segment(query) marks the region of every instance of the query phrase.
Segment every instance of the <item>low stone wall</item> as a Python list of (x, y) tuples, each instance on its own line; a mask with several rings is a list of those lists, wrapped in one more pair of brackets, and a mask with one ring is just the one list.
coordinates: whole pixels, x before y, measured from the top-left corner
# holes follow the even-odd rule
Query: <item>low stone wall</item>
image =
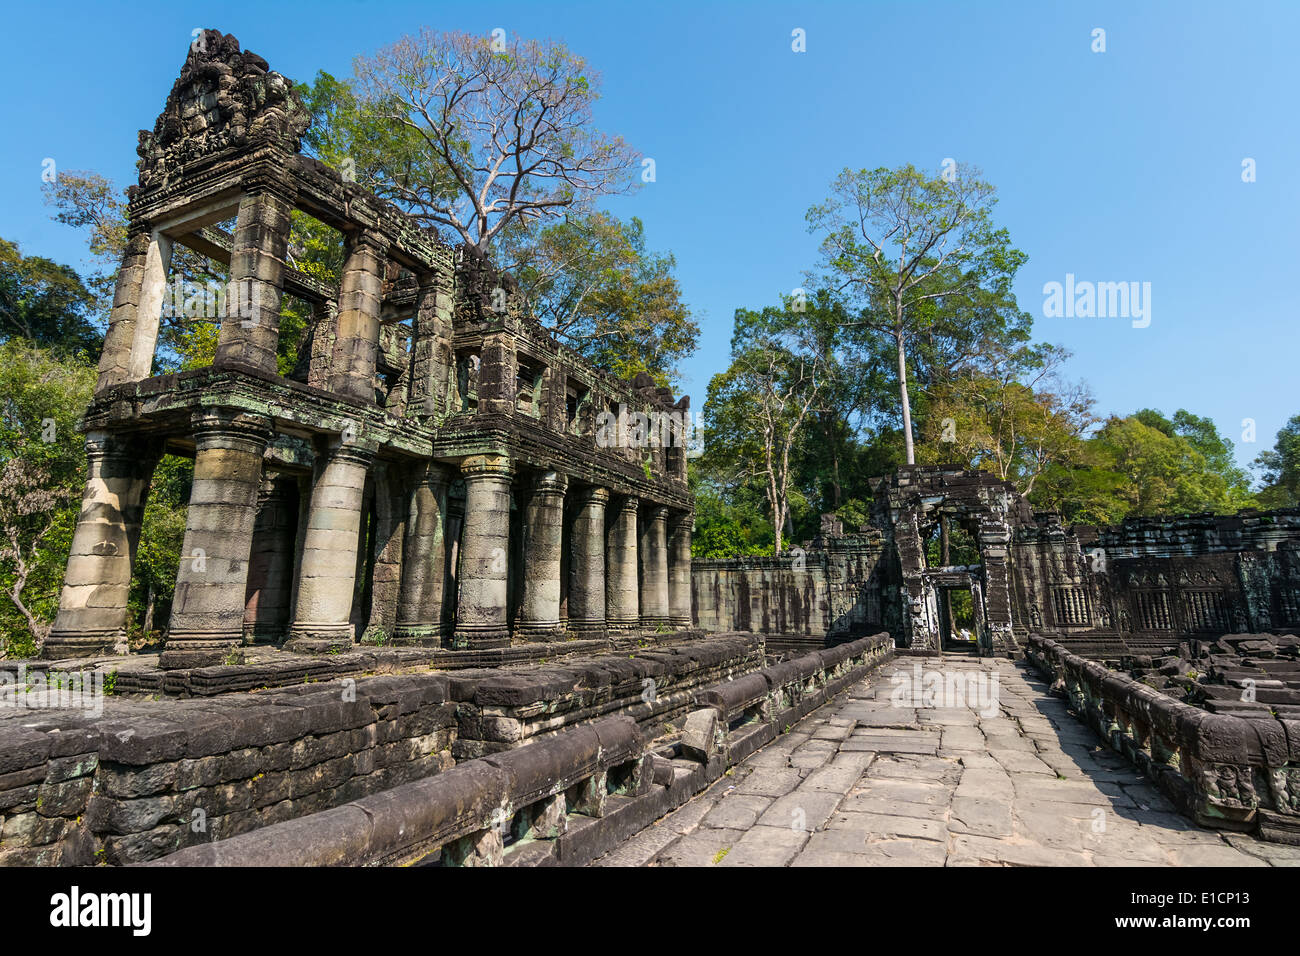
[(573, 728), (519, 749), (464, 763), (444, 774), (419, 781), (330, 810), (231, 839), (183, 850), (157, 862), (161, 866), (308, 866), (405, 864), (427, 860), (451, 866), (501, 866), (508, 841), (513, 852), (537, 840), (556, 841), (566, 837), (571, 816), (606, 817), (612, 797), (636, 797), (648, 791), (654, 769), (635, 721), (628, 717), (616, 717)]
[(696, 727), (688, 726), (684, 744), (704, 753), (704, 740), (697, 727), (714, 725), (718, 749), (726, 755), (728, 766), (740, 762), (861, 677), (863, 671), (873, 669), (894, 656), (894, 642), (890, 634), (882, 633), (819, 651), (759, 670), (742, 678), (718, 685), (696, 695), (697, 703), (712, 710), (716, 716), (712, 719), (695, 713)]
[(208, 699), (148, 701), (107, 697), (102, 712), (0, 708), (0, 864), (44, 865), (136, 862), (316, 812), (450, 769), (457, 762), (513, 749), (568, 727), (622, 714), (652, 733), (691, 710), (698, 689), (759, 668), (764, 662), (761, 636), (720, 635), (707, 639), (530, 667), (351, 678), (246, 694), (225, 694)]
[(1068, 697), (1078, 717), (1094, 728), (1114, 749), (1124, 754), (1187, 815), (1203, 826), (1235, 830), (1257, 830), (1262, 838), (1300, 845), (1300, 721), (1267, 716), (1247, 718), (1213, 714), (1164, 695), (1149, 686), (1068, 651), (1060, 643), (1040, 635), (1029, 636), (1025, 656), (1038, 671), (1053, 681), (1053, 690)]
[[(206, 697), (375, 674), (392, 673), (423, 667), (450, 670), (503, 667), (613, 651), (642, 649), (647, 639), (660, 648), (707, 637), (700, 629), (681, 629), (664, 635), (644, 636), (617, 636), (607, 640), (572, 640), (516, 644), (509, 647), (468, 650), (391, 646), (382, 647), (356, 646), (352, 651), (340, 652), (327, 641), (316, 642), (320, 650), (310, 653), (281, 652), (261, 646), (254, 651), (264, 658), (241, 664), (162, 670), (153, 663), (136, 658), (74, 658), (52, 661), (0, 660), (0, 674), (16, 677), (20, 669), (75, 673), (91, 668), (114, 674), (117, 694), (161, 694), (178, 697)], [(299, 649), (312, 642), (298, 641)]]
[(275, 825), (225, 841), (188, 848), (156, 862), (160, 865), (372, 865), (420, 863), (448, 866), (582, 865), (610, 850), (722, 776), (727, 769), (892, 656), (893, 640), (883, 633), (699, 689), (679, 746), (646, 753), (646, 737), (633, 717), (620, 716), (569, 727), (521, 747), (458, 764), (454, 769), (329, 811)]
[(611, 654), (524, 670), (471, 671), (450, 675), (452, 696), (459, 702), (459, 732), (454, 752), (458, 761), (517, 747), (540, 735), (552, 733), (573, 724), (616, 714), (629, 715), (651, 732), (680, 718), (694, 706), (694, 693), (702, 687), (754, 671), (765, 664), (762, 636), (751, 634), (722, 634), (700, 641), (621, 654)]
[(0, 732), (0, 865), (119, 864), (156, 857), (190, 844), (226, 838), (271, 823), (311, 813), (447, 769), (456, 732), (456, 704), (448, 698), (445, 675), (379, 677), (208, 701), (141, 702), (110, 701), (98, 719), (72, 711), (10, 715)]

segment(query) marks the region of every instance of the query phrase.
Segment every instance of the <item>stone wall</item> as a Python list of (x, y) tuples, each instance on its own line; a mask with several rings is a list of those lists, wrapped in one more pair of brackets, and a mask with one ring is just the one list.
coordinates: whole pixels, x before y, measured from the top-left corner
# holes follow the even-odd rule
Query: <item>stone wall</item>
[(694, 696), (692, 712), (679, 736), (648, 749), (648, 736), (630, 717), (614, 717), (569, 728), (515, 749), (460, 763), (451, 771), (337, 808), (227, 840), (191, 847), (157, 861), (161, 866), (301, 866), (403, 864), (454, 866), (581, 866), (620, 844), (724, 775), (729, 768), (891, 658), (894, 649), (888, 634), (878, 634), (701, 688)]
[(1262, 837), (1300, 845), (1300, 721), (1265, 714), (1249, 717), (1214, 714), (1161, 693), (1152, 687), (1070, 652), (1060, 643), (1041, 635), (1029, 636), (1025, 656), (1070, 703), (1077, 716), (1096, 730), (1115, 750), (1124, 754), (1187, 815), (1203, 826), (1235, 830), (1257, 830)]
[(499, 753), (608, 717), (627, 717), (651, 736), (692, 710), (699, 689), (754, 671), (764, 665), (762, 639), (755, 635), (719, 635), (708, 639), (517, 669), (485, 669), (345, 679), (249, 694), (227, 694), (208, 699), (152, 701), (106, 698), (102, 713), (7, 708), (0, 719), (0, 865), (79, 865), (136, 862), (315, 812), (442, 772), (458, 761)]
[(725, 560), (697, 560), (692, 563), (692, 602), (697, 626), (710, 631), (740, 630), (780, 636), (795, 642), (814, 641), (819, 644), (888, 627), (892, 605), (883, 595), (889, 577), (883, 541), (878, 534), (861, 534), (820, 538), (808, 548), (796, 548), (779, 557), (749, 557)]
[(98, 719), (68, 712), (10, 714), (0, 737), (0, 865), (61, 865), (119, 864), (149, 859), (188, 845), (229, 837), (264, 825), (310, 813), (445, 770), (453, 764), (452, 749), (456, 736), (456, 703), (450, 699), (445, 675), (378, 677), (207, 701), (109, 702)]
[[(1188, 640), (1232, 633), (1300, 633), (1300, 508), (1236, 514), (1133, 518), (1115, 527), (1063, 526), (1059, 514), (1035, 513), (1011, 485), (984, 474), (937, 466), (911, 466), (879, 481), (870, 521), (856, 532), (845, 533), (838, 518), (824, 515), (821, 535), (780, 557), (694, 561), (692, 569), (696, 620), (702, 627), (751, 629), (770, 635), (770, 648), (886, 628), (902, 647), (927, 653), (943, 649), (943, 591), (970, 588), (980, 653), (1011, 653), (1030, 632), (1050, 632), (1088, 655), (1110, 657), (1159, 652)], [(977, 564), (944, 567), (934, 561), (936, 531), (944, 524), (965, 530), (978, 552)]]

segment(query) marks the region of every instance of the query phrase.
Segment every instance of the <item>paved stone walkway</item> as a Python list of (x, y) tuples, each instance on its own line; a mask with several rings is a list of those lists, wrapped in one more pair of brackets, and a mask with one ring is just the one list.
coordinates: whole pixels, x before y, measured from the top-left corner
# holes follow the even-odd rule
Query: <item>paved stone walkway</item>
[[(1239, 835), (1225, 835), (1194, 826), (1090, 729), (1073, 718), (1036, 674), (1011, 661), (952, 657), (899, 659), (813, 714), (688, 803), (593, 864), (600, 866), (870, 866), (1091, 865), (1228, 866), (1300, 865), (1300, 850)], [(996, 707), (893, 707), (894, 671), (912, 674), (918, 661), (926, 671), (965, 674), (997, 683)]]

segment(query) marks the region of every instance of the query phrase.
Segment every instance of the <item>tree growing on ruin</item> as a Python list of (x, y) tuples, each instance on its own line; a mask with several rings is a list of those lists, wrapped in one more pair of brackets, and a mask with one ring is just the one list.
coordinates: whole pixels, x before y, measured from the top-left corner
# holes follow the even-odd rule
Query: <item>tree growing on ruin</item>
[(619, 137), (603, 133), (595, 124), (592, 107), (599, 97), (600, 78), (582, 58), (557, 42), (493, 35), (483, 36), (426, 29), (354, 61), (355, 84), (345, 84), (322, 74), (307, 101), (314, 114), (333, 113), (333, 122), (308, 134), (308, 142), (326, 161), (352, 170), (359, 181), (429, 225), (440, 227), (484, 253), (506, 229), (556, 219), (566, 211), (587, 209), (600, 196), (627, 192), (635, 188), (640, 156)]
[(906, 463), (915, 464), (912, 399), (909, 390), (909, 350), (921, 335), (933, 335), (938, 324), (971, 318), (991, 295), (1006, 302), (1012, 278), (1025, 257), (1011, 246), (1007, 232), (993, 227), (991, 212), (996, 200), (995, 190), (971, 166), (955, 165), (933, 177), (909, 164), (896, 169), (844, 170), (833, 181), (829, 199), (810, 208), (806, 217), (809, 231), (821, 236), (819, 275), (837, 294), (846, 294), (860, 313), (854, 324), (890, 344), (895, 365)]

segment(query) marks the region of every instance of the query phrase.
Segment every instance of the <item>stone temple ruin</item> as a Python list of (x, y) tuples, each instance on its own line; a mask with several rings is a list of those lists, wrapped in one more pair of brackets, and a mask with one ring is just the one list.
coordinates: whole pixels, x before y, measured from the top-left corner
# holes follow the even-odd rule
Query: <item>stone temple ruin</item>
[[(769, 634), (824, 638), (883, 629), (895, 635), (900, 647), (928, 653), (955, 649), (943, 595), (966, 590), (972, 597), (974, 635), (981, 654), (1018, 655), (1029, 633), (1049, 633), (1083, 654), (1116, 658), (1156, 653), (1184, 642), (1234, 633), (1300, 632), (1300, 509), (1170, 518), (1133, 518), (1116, 527), (1063, 526), (1058, 514), (1036, 513), (1014, 487), (987, 474), (937, 466), (913, 466), (880, 480), (870, 521), (858, 531), (845, 533), (837, 518), (824, 518), (822, 533), (805, 547), (780, 557), (695, 562), (695, 614), (701, 628), (754, 630)], [(966, 531), (976, 561), (943, 567), (925, 547), (942, 520)]]
[[(130, 233), (93, 400), (84, 417), (89, 473), (56, 623), (39, 666), (0, 661), (0, 865), (550, 865), (584, 865), (626, 842), (772, 744), (796, 737), (851, 759), (822, 777), (850, 780), (903, 730), (850, 739), (863, 726), (893, 727), (895, 706), (863, 682), (897, 655), (1024, 659), (1110, 747), (1198, 824), (1300, 844), (1300, 510), (1134, 519), (1114, 528), (1064, 527), (1058, 516), (1036, 513), (1008, 482), (952, 467), (907, 467), (878, 481), (870, 519), (856, 531), (827, 515), (817, 539), (778, 557), (693, 561), (684, 436), (608, 441), (599, 424), (632, 413), (681, 424), (689, 406), (643, 376), (629, 385), (595, 369), (540, 329), (511, 279), (469, 249), (452, 249), (393, 207), (298, 151), (309, 120), (287, 80), (231, 37), (207, 30), (194, 44), (153, 131), (141, 133), (139, 184), (130, 191)], [(171, 618), (157, 663), (124, 651), (132, 570), (150, 478), (164, 453), (194, 457), (194, 479)], [(151, 375), (175, 242), (230, 267), (214, 363), (178, 374)], [(293, 267), (288, 246), (294, 212), (340, 232), (347, 257), (337, 290)], [(310, 315), (295, 368), (280, 368), (278, 337), (287, 300)], [(854, 718), (782, 738), (835, 696), (847, 694)], [(1040, 737), (1053, 726), (1024, 699), (997, 721), (1036, 720)], [(932, 725), (918, 751), (943, 757)], [(839, 797), (818, 791), (828, 817)]]
[[(171, 670), (236, 661), (246, 640), (318, 651), (376, 633), (396, 644), (432, 644), (472, 650), (569, 635), (603, 639), (610, 632), (688, 627), (692, 500), (686, 489), (685, 443), (672, 440), (647, 447), (597, 441), (597, 419), (605, 411), (674, 412), (680, 422), (690, 406), (643, 375), (630, 386), (593, 368), (538, 327), (511, 281), (468, 247), (454, 250), (395, 208), (297, 151), (310, 119), (285, 78), (229, 37), (210, 30), (197, 40), (152, 132), (140, 133), (139, 184), (130, 190), (130, 232), (91, 406), (84, 416), (90, 471), (56, 622), (44, 653), (53, 658), (101, 654), (122, 645), (132, 567), (151, 472), (164, 452), (194, 456), (195, 469), (180, 571), (161, 666)], [(230, 267), (224, 314), (212, 366), (173, 375), (151, 375), (172, 249), (177, 242)], [(341, 233), (347, 254), (339, 288), (330, 288), (286, 263), (291, 214), (298, 210)], [(282, 301), (287, 295), (309, 305), (311, 318), (297, 368), (279, 375), (277, 349)]]

